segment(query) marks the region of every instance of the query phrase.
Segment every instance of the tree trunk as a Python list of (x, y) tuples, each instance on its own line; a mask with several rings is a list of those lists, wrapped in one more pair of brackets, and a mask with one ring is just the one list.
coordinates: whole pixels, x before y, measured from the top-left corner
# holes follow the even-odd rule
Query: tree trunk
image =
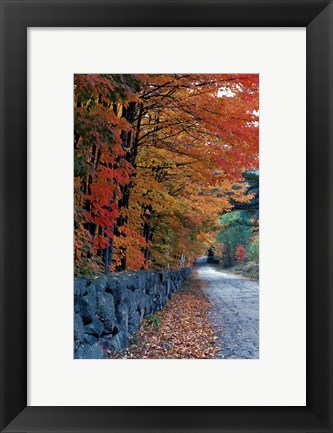
[[(123, 131), (121, 132), (122, 146), (126, 150), (125, 159), (130, 162), (130, 158), (132, 135), (132, 131), (128, 132)], [(121, 209), (128, 209), (129, 205), (129, 198), (130, 190), (129, 185), (125, 185), (121, 188), (122, 196), (118, 203), (118, 208), (121, 213)], [(136, 102), (130, 102), (128, 108), (123, 107), (122, 117), (125, 117), (128, 122), (132, 124), (134, 120), (136, 107)], [(121, 231), (121, 227), (125, 226), (128, 220), (127, 216), (120, 215), (117, 220), (116, 225), (114, 231), (115, 235), (120, 238), (124, 238), (125, 236)], [(127, 265), (126, 260), (126, 246), (122, 245), (124, 246), (119, 247), (120, 264), (116, 265), (116, 271), (122, 271), (126, 270)]]
[(151, 241), (151, 232), (152, 214), (153, 210), (151, 205), (148, 205), (143, 207), (143, 222), (144, 220), (143, 227), (143, 237), (145, 238), (146, 244), (144, 248), (143, 247), (144, 259), (144, 264), (146, 265), (148, 264), (149, 256), (149, 241)]

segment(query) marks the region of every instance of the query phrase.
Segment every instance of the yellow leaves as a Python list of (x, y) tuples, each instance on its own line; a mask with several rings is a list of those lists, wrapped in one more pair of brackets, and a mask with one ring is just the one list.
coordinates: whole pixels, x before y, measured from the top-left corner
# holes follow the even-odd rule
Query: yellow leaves
[[(248, 201), (250, 196), (245, 197), (241, 189), (234, 189), (244, 169), (253, 168), (258, 165), (258, 110), (259, 80), (256, 74), (87, 74), (75, 76), (74, 110), (75, 114), (75, 157), (77, 177), (75, 181), (75, 198), (76, 220), (85, 223), (91, 234), (96, 237), (97, 227), (108, 237), (107, 230), (115, 233), (112, 248), (113, 269), (120, 270), (119, 264), (126, 259), (128, 268), (137, 269), (147, 265), (148, 249), (150, 266), (155, 267), (179, 266), (179, 257), (184, 254), (190, 259), (204, 252), (212, 241), (221, 213), (232, 209), (231, 201)], [(80, 208), (85, 208), (93, 217), (88, 220)], [(106, 256), (103, 243), (98, 252), (101, 258)]]
[(150, 154), (146, 148), (142, 148), (139, 152), (135, 180), (133, 184), (132, 199), (133, 204), (130, 209), (130, 222), (137, 221), (137, 228), (142, 222), (142, 206), (151, 206), (153, 210), (146, 212), (146, 216), (151, 215), (154, 229), (154, 238), (150, 250), (150, 265), (162, 268), (166, 266), (175, 267), (179, 266), (179, 256), (184, 252), (193, 258), (204, 253), (214, 241), (214, 236), (219, 227), (220, 214), (231, 209), (230, 198), (235, 195), (242, 200), (248, 200), (242, 197), (243, 190), (234, 190), (234, 183), (220, 175), (211, 169), (211, 164), (200, 160), (185, 164), (190, 160), (182, 155), (174, 155), (164, 149), (156, 149)]

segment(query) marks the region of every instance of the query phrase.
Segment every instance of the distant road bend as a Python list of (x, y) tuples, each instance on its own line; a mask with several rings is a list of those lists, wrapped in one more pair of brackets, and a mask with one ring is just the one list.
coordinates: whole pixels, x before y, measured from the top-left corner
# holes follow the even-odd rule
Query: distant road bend
[(216, 330), (217, 342), (220, 348), (216, 358), (233, 359), (255, 359), (259, 358), (259, 284), (255, 281), (250, 280), (236, 275), (229, 274), (218, 271), (212, 266), (206, 263), (204, 258), (198, 261), (197, 276), (202, 283), (203, 289), (212, 305), (210, 316), (212, 324)]

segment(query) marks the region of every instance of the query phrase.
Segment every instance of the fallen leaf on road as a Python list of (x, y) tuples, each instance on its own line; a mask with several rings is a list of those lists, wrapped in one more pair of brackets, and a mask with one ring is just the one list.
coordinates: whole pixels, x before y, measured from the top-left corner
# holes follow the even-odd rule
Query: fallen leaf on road
[(211, 305), (201, 289), (199, 282), (194, 279), (190, 279), (185, 282), (180, 290), (174, 294), (173, 298), (169, 301), (164, 310), (155, 314), (158, 320), (154, 321), (150, 318), (143, 321), (140, 328), (131, 338), (131, 344), (123, 351), (112, 355), (112, 358), (135, 359), (211, 359), (220, 350), (216, 343), (217, 338), (214, 334), (215, 329), (213, 329), (208, 317), (209, 310)]

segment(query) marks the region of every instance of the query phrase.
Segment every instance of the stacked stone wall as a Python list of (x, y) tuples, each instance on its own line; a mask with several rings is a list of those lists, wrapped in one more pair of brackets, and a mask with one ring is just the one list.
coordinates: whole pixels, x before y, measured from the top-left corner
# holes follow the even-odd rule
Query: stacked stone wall
[(178, 270), (154, 271), (136, 271), (111, 274), (93, 278), (78, 278), (74, 280), (74, 359), (93, 359), (106, 357), (106, 353), (116, 352), (124, 348), (128, 343), (128, 338), (139, 328), (143, 318), (162, 310), (174, 292), (178, 290), (184, 281), (191, 273), (191, 267)]

